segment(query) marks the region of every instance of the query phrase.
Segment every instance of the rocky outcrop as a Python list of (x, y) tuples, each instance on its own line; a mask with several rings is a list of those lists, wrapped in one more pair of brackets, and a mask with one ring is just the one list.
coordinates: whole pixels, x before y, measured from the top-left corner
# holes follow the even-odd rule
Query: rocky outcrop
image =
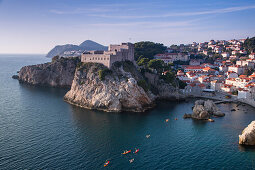
[(217, 106), (215, 105), (213, 101), (209, 100), (203, 101), (205, 100), (198, 100), (195, 102), (195, 106), (193, 108), (193, 113), (191, 114), (186, 114), (182, 117), (185, 118), (190, 118), (206, 120), (210, 119), (212, 116), (216, 117), (220, 117), (225, 116), (225, 114), (221, 112)]
[(164, 80), (160, 79), (158, 75), (153, 73), (145, 72), (145, 77), (147, 78), (148, 82), (153, 88), (153, 92), (156, 96), (159, 99), (163, 99), (174, 100), (181, 97), (180, 94), (177, 89), (170, 84), (165, 82)]
[(17, 75), (13, 75), (12, 78), (15, 79), (19, 79), (19, 76)]
[(193, 109), (192, 118), (199, 119), (209, 119), (210, 117), (210, 115), (206, 109), (204, 105), (200, 104), (195, 104), (194, 108)]
[(79, 67), (76, 70), (73, 82), (71, 88), (64, 97), (64, 100), (72, 104), (82, 107), (86, 108), (102, 110), (111, 112), (132, 111), (137, 112), (141, 112), (153, 106), (153, 95), (145, 86), (147, 85), (142, 83), (143, 81), (141, 74), (131, 62), (120, 62), (114, 65), (110, 70), (101, 64), (95, 63), (84, 63)]
[(71, 86), (75, 71), (77, 63), (79, 62), (79, 58), (61, 58), (54, 61), (43, 64), (34, 65), (22, 67), (20, 71), (19, 72), (19, 81), (34, 85), (38, 85), (53, 86), (53, 87), (60, 86)]
[(249, 127), (247, 127), (243, 130), (241, 135), (239, 135), (239, 144), (244, 145), (255, 145), (255, 121), (253, 121), (247, 126)]

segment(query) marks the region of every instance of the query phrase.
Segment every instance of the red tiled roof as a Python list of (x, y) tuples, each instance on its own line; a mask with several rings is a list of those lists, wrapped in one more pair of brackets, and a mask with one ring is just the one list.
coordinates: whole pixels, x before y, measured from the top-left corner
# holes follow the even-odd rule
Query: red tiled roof
[(239, 78), (247, 78), (247, 75), (240, 75)]
[(200, 84), (197, 86), (201, 87), (205, 87), (205, 85), (204, 84)]
[(199, 66), (188, 66), (184, 69), (203, 69), (203, 67)]

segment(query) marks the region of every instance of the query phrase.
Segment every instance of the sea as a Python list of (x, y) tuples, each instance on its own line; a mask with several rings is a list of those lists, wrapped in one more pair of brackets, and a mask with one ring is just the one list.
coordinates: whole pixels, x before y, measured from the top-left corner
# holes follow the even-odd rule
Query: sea
[[(48, 62), (51, 60), (42, 55), (0, 55), (0, 170), (27, 169), (121, 169), (137, 169), (141, 170), (158, 169), (247, 169), (255, 169), (255, 147), (243, 147), (238, 144), (238, 136), (247, 125), (255, 119), (255, 109), (249, 105), (225, 104), (217, 105), (227, 116), (219, 118), (215, 118), (215, 122), (198, 121), (182, 118), (185, 113), (191, 113), (196, 98), (178, 102), (170, 101), (160, 101), (155, 108), (143, 113), (134, 113), (130, 112), (114, 113), (85, 109), (70, 105), (64, 101), (63, 97), (68, 90), (63, 88), (39, 87), (20, 83), (16, 80), (11, 78), (23, 66)], [(132, 152), (125, 155), (121, 154), (127, 149)], [(104, 167), (105, 161), (109, 161), (108, 166)], [(139, 149), (139, 153), (134, 153), (135, 149)], [(149, 139), (145, 135), (150, 135)], [(132, 163), (128, 161), (134, 159)]]

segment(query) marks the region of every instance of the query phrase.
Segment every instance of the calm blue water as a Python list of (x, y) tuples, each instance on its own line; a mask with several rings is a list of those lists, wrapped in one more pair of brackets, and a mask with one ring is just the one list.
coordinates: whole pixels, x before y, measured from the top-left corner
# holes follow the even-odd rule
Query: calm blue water
[[(219, 106), (226, 113), (225, 117), (216, 119), (214, 123), (203, 122), (182, 119), (183, 113), (190, 113), (194, 101), (177, 103), (178, 102), (162, 102), (154, 109), (145, 113), (106, 113), (99, 111), (93, 111), (74, 107), (63, 101), (63, 97), (68, 89), (37, 87), (21, 84), (16, 80), (11, 79), (12, 75), (24, 65), (46, 62), (50, 60), (38, 55), (0, 55), (0, 169), (103, 169), (103, 164), (106, 159), (110, 160), (110, 165), (106, 169), (255, 169), (255, 149), (240, 148), (238, 144), (238, 136), (241, 132), (255, 117), (255, 109), (249, 106), (239, 106), (237, 112), (230, 112), (231, 108), (236, 108), (236, 104), (223, 104)], [(140, 149), (139, 154), (121, 155), (123, 150), (136, 148)], [(135, 159), (131, 165), (127, 160)], [(171, 120), (167, 123), (163, 122), (167, 118)], [(148, 139), (144, 136), (148, 134), (152, 135)]]

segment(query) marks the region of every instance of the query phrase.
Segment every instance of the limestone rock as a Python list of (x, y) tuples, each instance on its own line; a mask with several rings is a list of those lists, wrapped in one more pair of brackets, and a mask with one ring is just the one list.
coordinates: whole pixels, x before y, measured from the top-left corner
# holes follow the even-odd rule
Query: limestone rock
[(192, 115), (190, 114), (184, 114), (183, 118), (185, 119), (190, 118), (192, 118)]
[(19, 79), (19, 76), (17, 75), (13, 75), (12, 78), (15, 79)]
[[(139, 81), (139, 73), (133, 65), (128, 66), (129, 71), (125, 70), (123, 66), (113, 67), (109, 70), (101, 64), (95, 63), (86, 63), (81, 67), (76, 69), (74, 79), (71, 88), (64, 97), (64, 100), (72, 104), (82, 107), (86, 108), (102, 110), (111, 112), (132, 111), (136, 112), (140, 112), (144, 111), (149, 108), (153, 106), (152, 94), (147, 94), (144, 89), (137, 84), (137, 81)], [(106, 73), (102, 79), (99, 74), (100, 70), (107, 70), (103, 72)]]
[(39, 85), (52, 86), (56, 87), (57, 86), (71, 86), (75, 71), (77, 63), (79, 62), (79, 58), (63, 58), (56, 60), (56, 61), (43, 64), (34, 65), (22, 67), (20, 71), (19, 72), (19, 81), (22, 82), (34, 85)]
[(203, 105), (195, 105), (193, 109), (193, 112), (192, 117), (198, 119), (209, 119), (210, 117), (210, 115)]
[(176, 88), (170, 84), (165, 82), (164, 80), (160, 79), (159, 75), (153, 73), (145, 72), (145, 76), (148, 81), (153, 88), (153, 93), (156, 95), (157, 99), (172, 100), (180, 99), (184, 99), (184, 95), (183, 97)]
[(241, 135), (239, 135), (239, 144), (246, 145), (255, 145), (255, 121), (253, 121), (247, 126), (249, 127), (247, 127), (243, 130)]
[[(211, 116), (221, 117), (226, 115), (225, 114), (221, 112), (217, 106), (215, 105), (213, 101), (209, 100), (203, 101), (205, 100), (198, 100), (195, 102), (195, 106), (193, 108), (193, 112), (191, 116), (192, 118), (197, 119), (210, 119)], [(186, 115), (185, 117), (187, 117)]]

